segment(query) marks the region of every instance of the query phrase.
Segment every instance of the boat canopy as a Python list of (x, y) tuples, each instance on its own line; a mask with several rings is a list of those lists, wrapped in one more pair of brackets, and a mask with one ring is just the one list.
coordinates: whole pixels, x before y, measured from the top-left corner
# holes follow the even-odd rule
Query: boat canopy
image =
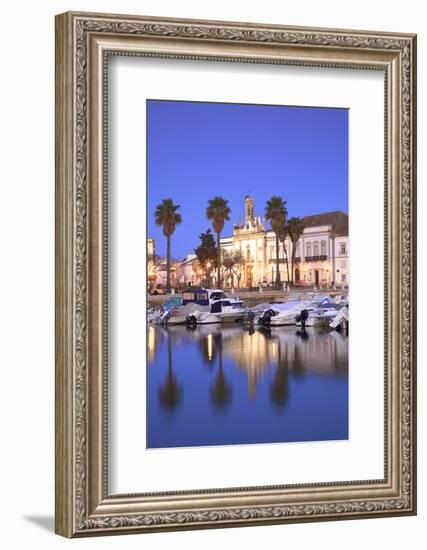
[(220, 290), (193, 289), (187, 289), (182, 292), (183, 305), (186, 305), (188, 303), (195, 303), (201, 305), (210, 305), (214, 301), (226, 298), (225, 294)]
[(270, 303), (268, 308), (278, 312), (286, 312), (291, 311), (295, 309), (310, 308), (310, 302), (298, 300), (292, 300), (287, 302), (281, 303)]

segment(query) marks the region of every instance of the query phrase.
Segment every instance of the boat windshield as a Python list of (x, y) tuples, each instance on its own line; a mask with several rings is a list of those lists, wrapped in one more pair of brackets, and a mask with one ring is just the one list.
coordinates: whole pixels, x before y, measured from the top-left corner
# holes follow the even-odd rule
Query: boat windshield
[(210, 296), (210, 300), (213, 301), (226, 298), (225, 294), (223, 292), (217, 291), (219, 292), (212, 292)]

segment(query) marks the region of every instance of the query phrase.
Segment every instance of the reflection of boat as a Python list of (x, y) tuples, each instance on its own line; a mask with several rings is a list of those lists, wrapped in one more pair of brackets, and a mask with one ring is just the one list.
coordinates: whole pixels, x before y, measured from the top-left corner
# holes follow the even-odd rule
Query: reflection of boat
[(270, 304), (268, 308), (263, 312), (259, 319), (259, 323), (265, 326), (277, 326), (296, 325), (296, 317), (300, 314), (302, 310), (310, 308), (310, 302), (297, 300), (293, 300), (284, 303)]
[(225, 298), (227, 299), (220, 299), (213, 302), (209, 312), (201, 311), (196, 311), (187, 317), (190, 324), (208, 324), (229, 323), (233, 323), (239, 320), (242, 320), (245, 314), (245, 310), (243, 308), (243, 302), (237, 300)]

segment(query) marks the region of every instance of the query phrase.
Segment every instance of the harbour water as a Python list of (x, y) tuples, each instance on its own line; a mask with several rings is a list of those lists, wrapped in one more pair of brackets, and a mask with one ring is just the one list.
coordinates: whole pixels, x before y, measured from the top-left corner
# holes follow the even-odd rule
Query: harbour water
[(228, 326), (218, 325), (198, 325), (194, 330), (184, 326), (169, 327), (149, 326), (148, 334), (147, 385), (147, 448), (156, 448), (284, 442), (339, 440), (348, 439), (348, 337), (344, 334), (312, 328), (302, 332), (295, 326), (268, 329), (245, 329), (239, 324)]

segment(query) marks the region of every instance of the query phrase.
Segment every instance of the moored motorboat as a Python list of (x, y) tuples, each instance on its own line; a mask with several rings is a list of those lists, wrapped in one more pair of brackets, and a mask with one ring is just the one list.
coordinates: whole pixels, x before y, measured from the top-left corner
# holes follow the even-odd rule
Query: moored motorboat
[(301, 317), (301, 315), (297, 315), (296, 322), (296, 326), (315, 327), (322, 327), (327, 326), (330, 321), (337, 315), (337, 310), (327, 309), (329, 310), (322, 310), (308, 309), (306, 317), (304, 321)]
[(169, 326), (170, 325), (182, 325), (187, 324), (188, 317), (196, 313), (207, 312), (209, 311), (209, 306), (205, 306), (193, 303), (188, 303), (180, 307), (174, 308), (165, 312), (162, 316), (161, 321)]
[(235, 298), (228, 298), (221, 289), (188, 289), (183, 291), (179, 299), (179, 305), (170, 304), (167, 308), (168, 301), (164, 306), (162, 314), (160, 318), (160, 322), (167, 325), (202, 324), (233, 322), (244, 315), (243, 302)]
[(298, 300), (293, 300), (283, 303), (271, 303), (267, 309), (262, 314), (259, 319), (259, 323), (265, 326), (279, 326), (296, 325), (296, 317), (305, 309), (309, 309), (310, 305), (310, 302)]
[(303, 327), (324, 327), (328, 325), (331, 320), (335, 317), (340, 307), (332, 301), (329, 296), (317, 296), (310, 302), (310, 306), (299, 314), (296, 319), (296, 325)]
[(243, 302), (238, 300), (225, 298), (213, 302), (208, 312), (202, 311), (197, 311), (188, 316), (188, 324), (196, 324), (233, 323), (243, 319), (246, 313), (243, 307)]

